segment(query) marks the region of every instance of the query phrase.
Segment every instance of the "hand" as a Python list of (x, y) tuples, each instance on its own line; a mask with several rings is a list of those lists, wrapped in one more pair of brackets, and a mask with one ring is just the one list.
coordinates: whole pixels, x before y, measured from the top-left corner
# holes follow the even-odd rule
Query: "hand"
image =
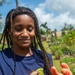
[(40, 74), (36, 71), (33, 71), (29, 74), (32, 75), (38, 75)]
[(66, 63), (62, 63), (61, 65), (62, 69), (61, 72), (63, 73), (59, 73), (55, 67), (52, 67), (50, 70), (50, 71), (52, 75), (73, 75), (68, 66)]

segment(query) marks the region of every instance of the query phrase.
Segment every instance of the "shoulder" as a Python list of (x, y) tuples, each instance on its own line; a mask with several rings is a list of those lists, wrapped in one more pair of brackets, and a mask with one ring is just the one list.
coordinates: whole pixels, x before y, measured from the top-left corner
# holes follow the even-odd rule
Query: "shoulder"
[(51, 65), (53, 65), (53, 63), (52, 54), (49, 54), (48, 52), (48, 56), (51, 62)]
[(11, 55), (10, 52), (10, 48), (7, 48), (1, 51), (0, 52), (0, 64), (3, 60), (4, 62), (4, 58), (5, 59)]
[(48, 53), (47, 52), (48, 57), (52, 60), (52, 54)]
[[(37, 49), (34, 49), (34, 51), (37, 55), (38, 54), (42, 55), (42, 51)], [(52, 59), (52, 54), (48, 53), (47, 54), (50, 59)]]
[[(37, 55), (39, 58), (40, 56), (42, 60), (43, 58), (42, 51), (37, 49), (33, 49), (36, 56)], [(47, 54), (49, 58), (51, 62), (52, 60), (52, 54), (48, 53)]]
[(11, 51), (11, 48), (7, 48), (5, 49), (1, 51), (0, 50), (0, 55), (3, 55), (1, 54), (5, 55), (3, 54), (8, 55), (9, 55)]

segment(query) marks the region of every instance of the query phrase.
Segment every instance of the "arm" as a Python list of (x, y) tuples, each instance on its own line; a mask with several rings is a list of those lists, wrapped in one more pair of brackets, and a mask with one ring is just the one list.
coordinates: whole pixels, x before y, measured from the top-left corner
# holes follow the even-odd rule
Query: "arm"
[[(63, 63), (61, 65), (62, 69), (61, 72), (63, 73), (59, 73), (55, 67), (53, 66), (50, 70), (52, 75), (73, 75), (69, 68), (67, 64)], [(34, 71), (29, 75), (38, 75), (40, 74), (36, 71)]]

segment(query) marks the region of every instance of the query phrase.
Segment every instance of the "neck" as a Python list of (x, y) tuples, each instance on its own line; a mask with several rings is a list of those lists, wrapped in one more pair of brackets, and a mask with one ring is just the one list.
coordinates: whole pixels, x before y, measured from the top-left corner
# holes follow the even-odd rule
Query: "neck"
[(16, 48), (14, 47), (13, 49), (15, 53), (16, 54), (20, 56), (29, 56), (33, 55), (33, 53), (30, 47), (24, 48)]

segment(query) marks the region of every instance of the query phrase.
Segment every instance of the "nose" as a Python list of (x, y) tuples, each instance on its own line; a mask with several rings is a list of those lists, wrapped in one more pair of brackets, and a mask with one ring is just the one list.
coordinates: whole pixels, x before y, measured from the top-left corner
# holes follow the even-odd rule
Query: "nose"
[(28, 32), (25, 28), (22, 32), (21, 36), (27, 37), (28, 36)]

